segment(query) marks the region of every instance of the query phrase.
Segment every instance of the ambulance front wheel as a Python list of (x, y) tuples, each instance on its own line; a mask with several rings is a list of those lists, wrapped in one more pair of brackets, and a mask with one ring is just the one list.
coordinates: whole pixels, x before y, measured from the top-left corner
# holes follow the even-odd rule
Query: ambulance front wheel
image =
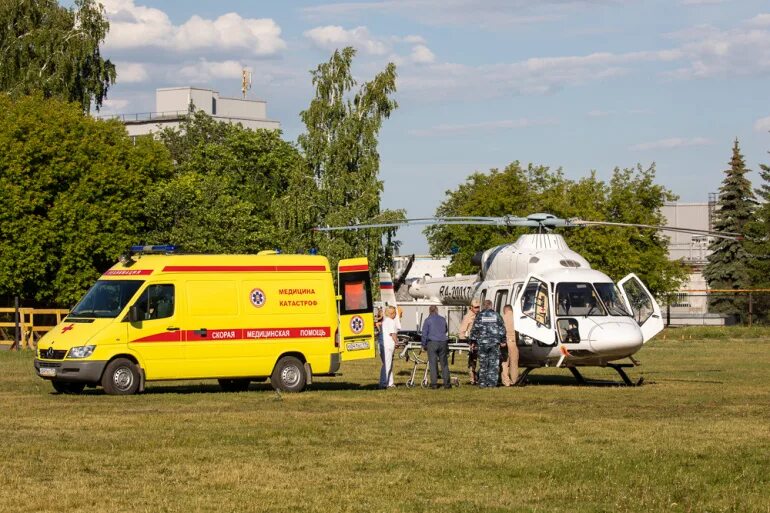
[(101, 382), (102, 386), (107, 394), (112, 395), (130, 395), (136, 393), (140, 384), (139, 367), (131, 361), (125, 358), (117, 358), (109, 363), (105, 369)]
[(306, 382), (306, 378), (304, 365), (298, 358), (291, 356), (284, 356), (278, 362), (271, 376), (271, 383), (274, 389), (287, 392), (300, 392), (305, 388)]

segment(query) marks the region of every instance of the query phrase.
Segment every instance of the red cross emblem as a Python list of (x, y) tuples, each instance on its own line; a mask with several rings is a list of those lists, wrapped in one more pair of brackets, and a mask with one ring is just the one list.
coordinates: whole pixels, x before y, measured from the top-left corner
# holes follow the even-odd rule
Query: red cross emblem
[(73, 329), (74, 328), (74, 324), (70, 324), (70, 325), (64, 327), (61, 331), (61, 333), (64, 333), (68, 331)]

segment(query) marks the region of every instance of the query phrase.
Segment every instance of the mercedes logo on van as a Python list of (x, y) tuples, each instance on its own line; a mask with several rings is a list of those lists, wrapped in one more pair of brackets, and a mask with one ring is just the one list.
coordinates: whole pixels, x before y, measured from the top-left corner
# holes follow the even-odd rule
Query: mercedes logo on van
[(46, 352), (45, 355), (46, 358), (51, 359), (54, 357), (54, 349), (51, 347), (49, 347)]

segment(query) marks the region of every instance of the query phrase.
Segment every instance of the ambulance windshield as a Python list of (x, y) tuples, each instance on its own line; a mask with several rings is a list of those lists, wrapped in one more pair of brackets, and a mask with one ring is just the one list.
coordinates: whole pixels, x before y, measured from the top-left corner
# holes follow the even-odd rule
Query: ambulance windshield
[(95, 318), (114, 318), (120, 313), (142, 284), (143, 280), (98, 280), (72, 310), (68, 317)]

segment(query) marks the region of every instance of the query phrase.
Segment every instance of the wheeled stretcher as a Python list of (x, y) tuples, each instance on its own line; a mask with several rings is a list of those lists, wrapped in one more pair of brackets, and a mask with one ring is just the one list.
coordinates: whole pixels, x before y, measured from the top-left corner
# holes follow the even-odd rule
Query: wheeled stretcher
[[(413, 362), (413, 367), (409, 378), (406, 383), (407, 388), (416, 386), (416, 379), (421, 366), (424, 366), (420, 386), (424, 387), (428, 387), (430, 383), (429, 378), (429, 370), (427, 352), (422, 349), (421, 342), (417, 341), (409, 341), (404, 344), (402, 349), (399, 354), (399, 358), (403, 359), (409, 362)], [(450, 365), (454, 363), (455, 354), (470, 351), (470, 345), (465, 342), (460, 342), (451, 339), (448, 346), (449, 354), (448, 358)], [(453, 386), (459, 386), (461, 380), (456, 376), (451, 376), (451, 381)]]

